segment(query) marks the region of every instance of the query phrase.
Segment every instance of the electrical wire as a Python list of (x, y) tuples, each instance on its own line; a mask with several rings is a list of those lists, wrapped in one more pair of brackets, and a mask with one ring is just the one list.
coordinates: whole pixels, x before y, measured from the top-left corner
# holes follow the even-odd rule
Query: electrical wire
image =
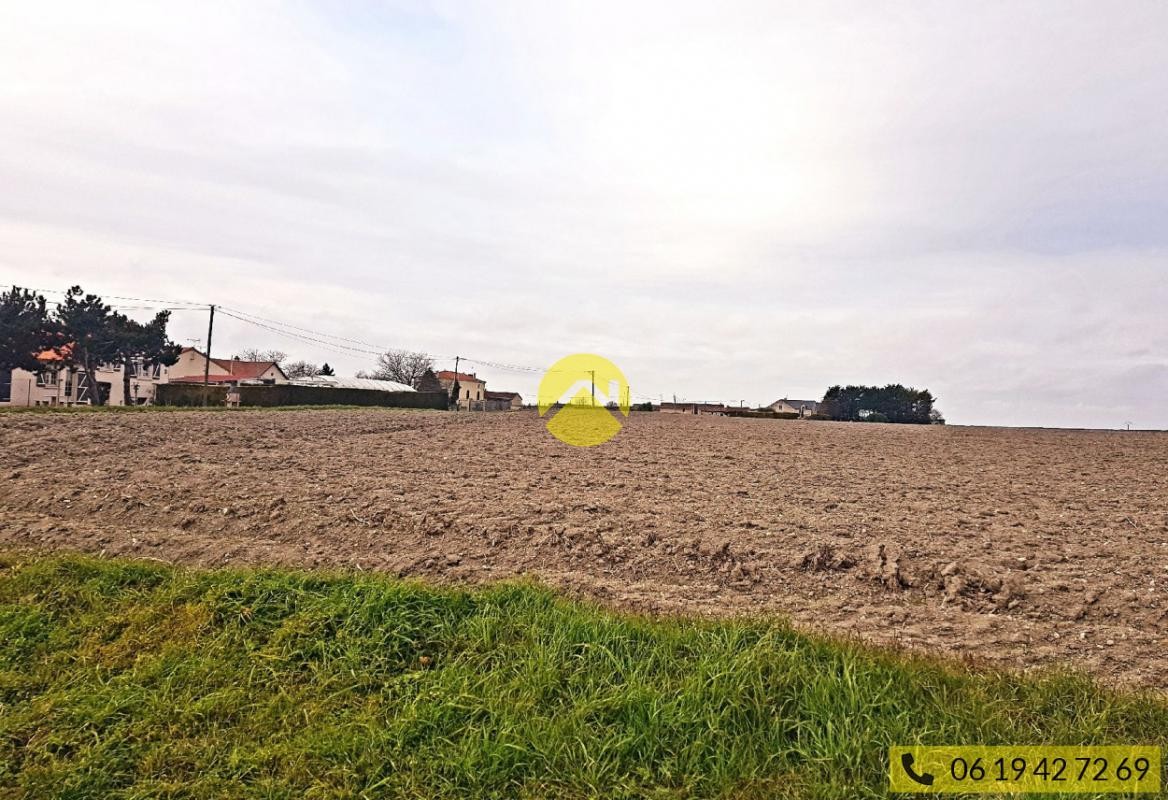
[[(215, 305), (216, 310), (225, 316), (268, 331), (292, 340), (320, 347), (340, 355), (355, 353), (378, 356), (393, 348), (363, 340), (331, 334), (265, 317), (232, 307)], [(110, 305), (112, 309), (120, 311), (205, 311), (210, 309), (210, 304), (178, 300), (166, 300), (104, 294), (101, 298), (160, 305)], [(457, 356), (459, 362), (505, 371), (532, 374), (546, 374), (549, 370), (542, 367), (501, 362), (469, 356)], [(44, 294), (67, 295), (65, 291), (27, 287), (20, 287), (10, 284), (0, 284), (3, 288), (21, 288)], [(432, 354), (434, 358), (446, 361), (455, 360), (453, 355)], [(638, 394), (631, 395), (645, 401), (653, 401), (653, 396)]]
[[(325, 333), (270, 319), (229, 307), (216, 305), (216, 308), (224, 311), (281, 327), (334, 340), (375, 348), (379, 348), (382, 346), (369, 342)], [(381, 348), (381, 352), (389, 348)]]
[[(101, 295), (102, 299), (126, 300), (135, 302), (190, 307), (208, 308), (210, 304), (191, 301), (155, 299), (112, 295)], [(66, 291), (19, 286), (8, 284), (0, 284), (4, 288), (18, 288), (43, 294), (68, 295)]]
[(239, 316), (226, 310), (220, 312), (225, 316), (278, 334), (294, 340), (314, 344), (339, 353), (345, 351), (373, 355), (381, 355), (385, 350), (374, 350), (347, 346), (295, 333)]

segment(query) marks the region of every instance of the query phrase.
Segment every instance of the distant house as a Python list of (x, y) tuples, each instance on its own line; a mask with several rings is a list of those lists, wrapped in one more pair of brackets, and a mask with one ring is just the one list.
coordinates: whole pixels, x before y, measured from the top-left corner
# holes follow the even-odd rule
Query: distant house
[(726, 416), (728, 410), (724, 404), (703, 402), (679, 403), (662, 402), (659, 408), (660, 412), (697, 415), (705, 415)]
[(816, 401), (808, 400), (798, 400), (783, 398), (772, 403), (767, 407), (776, 412), (787, 414), (794, 413), (804, 417), (819, 413), (820, 403)]
[(498, 391), (491, 391), (489, 390), (485, 392), (485, 399), (490, 407), (489, 410), (520, 410), (523, 406), (523, 401), (521, 396), (518, 392)]
[(181, 351), (178, 361), (167, 369), (167, 381), (178, 383), (203, 383), (205, 374), (208, 383), (219, 384), (237, 384), (243, 382), (265, 384), (282, 384), (290, 382), (288, 378), (275, 361), (247, 361), (235, 359), (225, 359), (209, 358), (195, 348), (187, 347)]
[[(18, 369), (0, 372), (0, 405), (47, 406), (92, 405), (95, 399), (89, 376), (83, 371), (67, 363), (68, 350), (48, 350), (37, 356), (42, 367), (33, 372)], [(208, 360), (204, 354), (192, 348), (184, 348), (175, 365), (169, 366), (139, 362), (130, 365), (129, 395), (125, 396), (124, 366), (120, 365), (102, 365), (97, 368), (95, 376), (108, 405), (142, 405), (154, 403), (157, 385), (168, 383), (202, 383)], [(211, 358), (209, 364), (208, 383), (222, 385), (245, 383), (273, 384), (288, 383), (287, 377), (274, 361), (257, 362)]]
[[(94, 400), (90, 377), (83, 371), (67, 363), (68, 349), (42, 351), (37, 357), (40, 367), (35, 371), (17, 369), (0, 371), (0, 405), (29, 406), (56, 406), (91, 405)], [(139, 361), (130, 365), (129, 397), (125, 397), (124, 365), (103, 365), (97, 368), (95, 377), (109, 405), (141, 405), (153, 402), (155, 385), (166, 381), (167, 366), (149, 365)]]
[(485, 381), (472, 374), (444, 370), (436, 373), (437, 378), (442, 387), (448, 394), (452, 391), (454, 383), (458, 382), (458, 395), (456, 399), (458, 408), (468, 410), (477, 410), (485, 398), (486, 386)]

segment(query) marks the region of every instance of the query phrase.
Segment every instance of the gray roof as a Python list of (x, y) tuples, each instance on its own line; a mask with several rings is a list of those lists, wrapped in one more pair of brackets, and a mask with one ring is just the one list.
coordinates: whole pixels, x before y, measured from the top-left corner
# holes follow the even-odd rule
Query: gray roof
[(820, 401), (810, 400), (802, 400), (783, 398), (771, 404), (772, 406), (783, 403), (795, 408), (804, 407), (813, 408), (818, 406)]
[(395, 392), (413, 392), (416, 390), (408, 385), (392, 381), (364, 378), (333, 376), (316, 376), (290, 380), (291, 384), (310, 386)]

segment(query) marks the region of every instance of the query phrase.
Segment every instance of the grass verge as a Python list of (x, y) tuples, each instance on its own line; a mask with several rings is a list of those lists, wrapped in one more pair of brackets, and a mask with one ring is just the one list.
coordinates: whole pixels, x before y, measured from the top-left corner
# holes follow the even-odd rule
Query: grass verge
[(1168, 743), (1168, 704), (1154, 697), (1110, 693), (1073, 674), (1030, 677), (964, 671), (939, 663), (808, 636), (775, 622), (650, 621), (568, 602), (537, 586), (506, 585), (470, 592), (364, 575), (326, 575), (269, 570), (202, 571), (78, 557), (0, 558), (0, 796), (72, 798), (147, 797), (734, 798), (787, 797), (846, 798), (886, 796), (886, 747), (891, 744)]

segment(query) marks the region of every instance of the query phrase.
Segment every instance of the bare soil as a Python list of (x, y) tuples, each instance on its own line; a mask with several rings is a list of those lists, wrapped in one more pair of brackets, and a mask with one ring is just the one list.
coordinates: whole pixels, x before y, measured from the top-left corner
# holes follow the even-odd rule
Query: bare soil
[(1108, 683), (1168, 688), (1168, 435), (1155, 433), (875, 425), (634, 414), (613, 442), (586, 450), (553, 440), (534, 413), (458, 414), (373, 410), (0, 414), (0, 548), (65, 549), (204, 565), (251, 564), (357, 568), (451, 582), (478, 582), (527, 576), (616, 608), (722, 616), (778, 612), (811, 629), (1019, 669), (1067, 664), (1089, 671)]

